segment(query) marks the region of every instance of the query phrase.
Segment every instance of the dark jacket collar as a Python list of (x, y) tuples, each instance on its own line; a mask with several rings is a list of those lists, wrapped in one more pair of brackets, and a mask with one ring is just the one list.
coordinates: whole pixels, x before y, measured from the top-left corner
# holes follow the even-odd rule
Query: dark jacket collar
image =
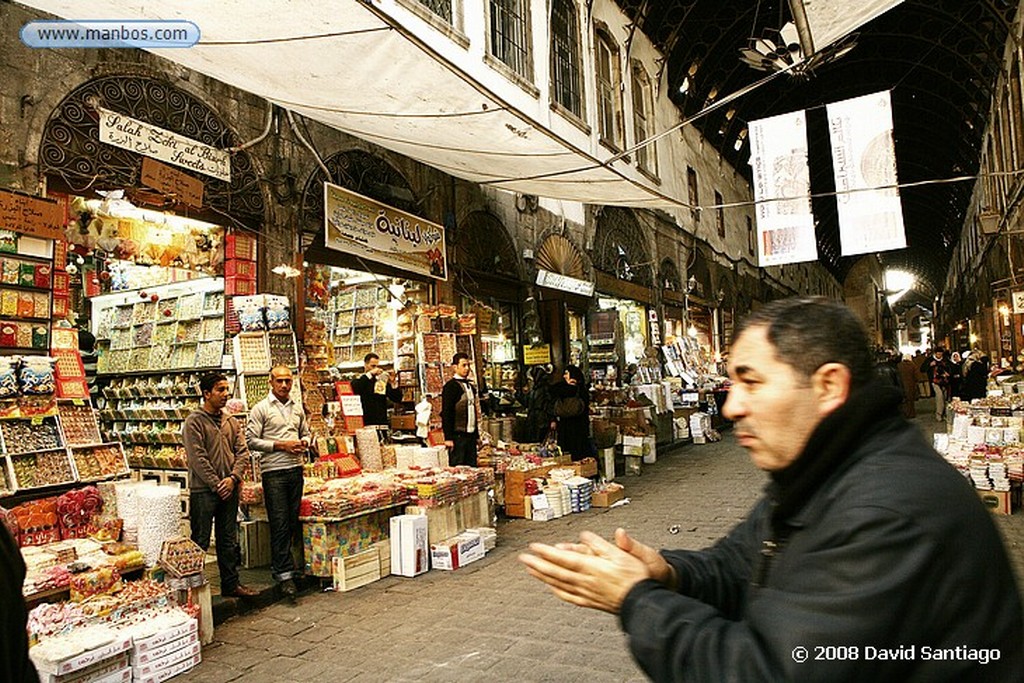
[(902, 399), (902, 392), (891, 384), (875, 380), (866, 386), (852, 392), (847, 401), (821, 421), (812, 433), (800, 456), (788, 468), (772, 474), (775, 504), (772, 515), (772, 524), (777, 531), (802, 508), (830, 477), (850, 463), (859, 446), (876, 433), (887, 427), (892, 420), (902, 420), (898, 413), (898, 407)]

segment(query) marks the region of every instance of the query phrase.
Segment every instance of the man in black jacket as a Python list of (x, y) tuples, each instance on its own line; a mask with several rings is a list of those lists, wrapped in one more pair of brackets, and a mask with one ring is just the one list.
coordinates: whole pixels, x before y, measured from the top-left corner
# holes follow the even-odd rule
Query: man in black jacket
[(19, 549), (2, 519), (0, 519), (0, 681), (12, 683), (34, 683), (39, 680), (35, 668), (28, 655), (27, 611), (22, 592), (22, 586), (26, 571), (25, 564)]
[(476, 386), (469, 378), (471, 367), (471, 361), (466, 353), (459, 352), (453, 356), (454, 376), (443, 386), (441, 416), (445, 442), (450, 454), (449, 459), (451, 465), (467, 465), (475, 467), (477, 463), (477, 441), (478, 437), (477, 390)]
[(388, 404), (388, 399), (395, 402), (401, 401), (402, 392), (383, 371), (379, 364), (379, 355), (371, 352), (364, 357), (364, 373), (352, 381), (351, 385), (353, 393), (360, 396), (363, 412), (363, 423), (367, 426), (385, 426), (389, 425), (387, 412)]
[(569, 602), (618, 614), (636, 660), (652, 679), (660, 681), (785, 680), (814, 681), (1022, 681), (1024, 625), (1019, 594), (998, 530), (967, 481), (932, 451), (916, 428), (898, 416), (899, 391), (873, 380), (867, 336), (853, 314), (841, 304), (814, 298), (777, 301), (754, 313), (739, 330), (728, 363), (733, 386), (723, 412), (735, 422), (735, 437), (773, 481), (747, 518), (710, 549), (658, 552), (617, 529), (614, 544), (585, 531), (578, 544), (534, 545), (520, 559), (561, 598)]

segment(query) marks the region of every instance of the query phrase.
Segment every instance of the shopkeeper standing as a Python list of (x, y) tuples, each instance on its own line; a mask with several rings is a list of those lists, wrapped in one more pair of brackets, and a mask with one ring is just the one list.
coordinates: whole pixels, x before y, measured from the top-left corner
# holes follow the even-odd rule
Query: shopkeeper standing
[(208, 373), (201, 378), (199, 385), (203, 400), (202, 405), (185, 419), (182, 430), (184, 447), (186, 451), (191, 484), (190, 501), (191, 539), (205, 551), (209, 548), (211, 537), (211, 525), (215, 525), (217, 542), (216, 549), (222, 596), (255, 597), (258, 592), (239, 583), (238, 556), (237, 519), (240, 483), (248, 465), (248, 451), (243, 430), (235, 418), (222, 411), (230, 395), (230, 390), (225, 375), (218, 373)]
[(351, 382), (352, 391), (360, 397), (363, 411), (363, 423), (367, 426), (388, 426), (387, 410), (388, 406), (388, 399), (395, 402), (402, 401), (402, 391), (393, 384), (397, 374), (389, 378), (380, 366), (379, 355), (371, 352), (364, 357), (364, 373)]
[(298, 574), (292, 553), (293, 540), (301, 537), (299, 514), (303, 488), (303, 467), (310, 442), (311, 434), (302, 405), (290, 399), (293, 383), (293, 373), (287, 366), (276, 366), (270, 372), (271, 391), (269, 395), (257, 403), (250, 412), (246, 425), (246, 437), (249, 449), (259, 454), (264, 500), (267, 510), (271, 536), (272, 576), (278, 582), (281, 593), (291, 601), (295, 601), (297, 590), (294, 580)]
[(477, 454), (478, 416), (476, 408), (477, 388), (469, 378), (471, 363), (467, 354), (460, 351), (454, 355), (452, 360), (455, 376), (443, 386), (441, 417), (446, 446), (450, 452), (450, 465), (462, 465), (477, 466)]

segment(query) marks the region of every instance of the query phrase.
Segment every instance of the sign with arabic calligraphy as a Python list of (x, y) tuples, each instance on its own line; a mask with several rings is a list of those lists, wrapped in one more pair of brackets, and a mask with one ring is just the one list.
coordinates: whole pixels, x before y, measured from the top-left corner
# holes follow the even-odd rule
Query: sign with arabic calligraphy
[(60, 204), (54, 200), (30, 196), (4, 190), (0, 190), (0, 228), (46, 239), (63, 239), (64, 212)]
[(330, 183), (325, 183), (325, 245), (329, 248), (346, 253), (350, 253), (407, 271), (443, 280), (447, 279), (446, 253), (444, 227)]
[(167, 194), (173, 195), (185, 203), (195, 207), (202, 207), (202, 202), (204, 186), (201, 181), (177, 169), (150, 158), (143, 159), (140, 179), (143, 184)]
[(102, 142), (177, 166), (190, 169), (209, 176), (230, 182), (230, 158), (227, 152), (118, 113), (100, 108), (99, 138)]

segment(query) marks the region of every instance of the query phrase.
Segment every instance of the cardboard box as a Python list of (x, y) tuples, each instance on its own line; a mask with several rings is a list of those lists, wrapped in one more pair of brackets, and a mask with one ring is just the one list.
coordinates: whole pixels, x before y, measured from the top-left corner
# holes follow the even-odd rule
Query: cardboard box
[(227, 259), (242, 259), (252, 261), (256, 261), (256, 241), (254, 237), (240, 232), (233, 232), (227, 235), (225, 242), (225, 255)]
[[(48, 674), (40, 674), (40, 683), (96, 683), (100, 681), (116, 680), (120, 681), (131, 680), (131, 668), (128, 652), (123, 652), (118, 655), (64, 675)], [(124, 674), (125, 671), (129, 672), (126, 679)]]
[(591, 503), (592, 507), (609, 507), (616, 502), (623, 499), (625, 495), (624, 489), (608, 490), (599, 492), (595, 491), (592, 495)]
[(173, 677), (190, 670), (200, 663), (202, 654), (198, 653), (192, 657), (157, 671), (149, 675), (140, 675), (136, 672), (134, 683), (160, 683)]
[(464, 532), (456, 536), (436, 544), (431, 544), (431, 565), (433, 569), (448, 570), (455, 570), (459, 568), (484, 557), (485, 553), (483, 538), (477, 533), (471, 532)]
[(632, 436), (623, 436), (622, 439), (623, 455), (630, 456), (640, 457), (644, 455), (644, 437)]
[(249, 569), (266, 566), (271, 563), (270, 535), (269, 522), (260, 520), (240, 522), (239, 541), (242, 557), (242, 566)]
[(576, 470), (577, 476), (586, 477), (596, 477), (598, 473), (598, 465), (596, 459), (587, 457), (581, 460), (572, 466)]
[(656, 446), (656, 436), (648, 436), (643, 439), (644, 444), (643, 451), (643, 460), (645, 464), (654, 464), (656, 461), (656, 455), (657, 451)]
[(105, 645), (56, 661), (33, 658), (37, 670), (42, 673), (58, 675), (64, 675), (104, 661), (130, 649), (132, 645), (132, 640), (130, 636), (126, 636), (116, 633), (112, 633), (112, 640)]
[(986, 507), (994, 514), (1007, 515), (1012, 514), (1010, 495), (1009, 491), (978, 490), (978, 493)]
[(201, 645), (196, 641), (191, 644), (168, 653), (161, 657), (145, 663), (139, 663), (133, 662), (132, 667), (135, 673), (136, 678), (156, 677), (161, 670), (172, 669), (182, 662), (191, 660), (200, 654)]
[(170, 629), (156, 633), (148, 637), (134, 640), (134, 652), (145, 652), (160, 647), (169, 642), (185, 637), (190, 634), (198, 632), (199, 624), (197, 620), (193, 619), (192, 618), (180, 625)]
[(196, 644), (199, 640), (199, 636), (197, 632), (192, 632), (177, 639), (167, 642), (160, 646), (151, 648), (141, 652), (136, 649), (132, 649), (131, 658), (132, 665), (145, 665), (168, 656), (182, 649)]
[(399, 515), (391, 518), (390, 523), (391, 555), (391, 573), (412, 578), (429, 570), (428, 520), (425, 516), (417, 515)]
[(332, 569), (334, 590), (338, 592), (346, 592), (379, 580), (381, 577), (379, 552), (374, 546), (368, 550), (345, 557), (332, 557)]

